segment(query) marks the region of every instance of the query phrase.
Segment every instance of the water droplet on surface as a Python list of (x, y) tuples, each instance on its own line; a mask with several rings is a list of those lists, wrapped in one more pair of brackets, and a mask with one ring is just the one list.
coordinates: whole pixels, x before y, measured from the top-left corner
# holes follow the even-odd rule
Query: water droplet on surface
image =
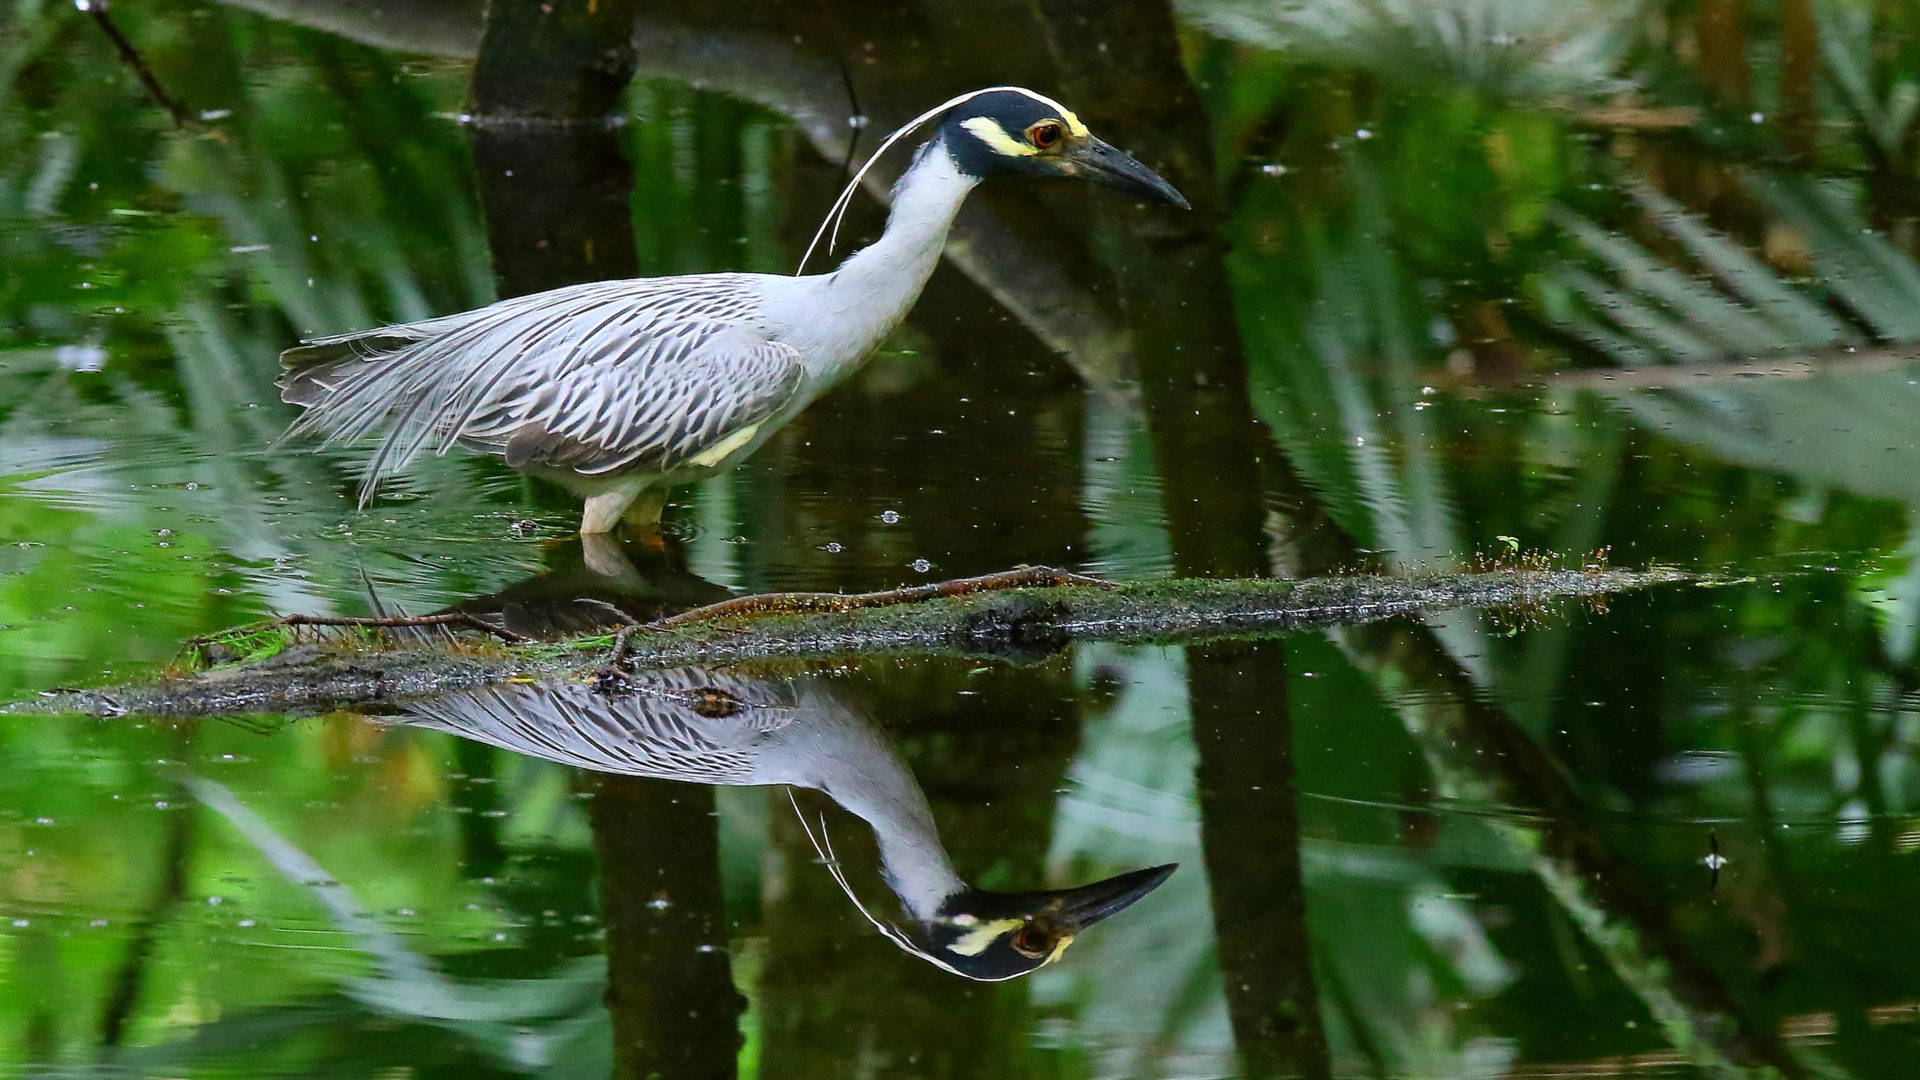
[(896, 524), (902, 519), (898, 511), (890, 510), (880, 513), (880, 519), (883, 523), (890, 524)]
[(931, 564), (929, 560), (921, 558), (913, 561), (910, 568), (919, 573), (925, 573), (931, 570)]

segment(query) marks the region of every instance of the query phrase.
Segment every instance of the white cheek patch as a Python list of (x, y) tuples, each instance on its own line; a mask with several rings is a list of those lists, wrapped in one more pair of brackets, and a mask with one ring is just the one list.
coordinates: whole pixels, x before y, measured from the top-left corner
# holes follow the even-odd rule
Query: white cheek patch
[(1002, 935), (1024, 925), (1024, 920), (1016, 919), (993, 920), (978, 925), (953, 943), (947, 946), (948, 950), (962, 956), (977, 956)]
[(960, 126), (973, 134), (994, 151), (1004, 156), (1032, 156), (1040, 153), (1038, 149), (1012, 137), (995, 121), (982, 115), (962, 121)]

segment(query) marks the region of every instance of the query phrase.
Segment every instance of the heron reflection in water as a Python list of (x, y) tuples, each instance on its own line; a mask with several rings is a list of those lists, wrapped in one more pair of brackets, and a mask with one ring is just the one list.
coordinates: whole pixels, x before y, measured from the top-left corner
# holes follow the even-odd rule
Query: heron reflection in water
[(1075, 888), (1003, 894), (976, 888), (958, 877), (938, 837), (929, 804), (913, 776), (876, 725), (820, 682), (760, 679), (696, 669), (636, 673), (614, 694), (568, 680), (490, 687), (451, 694), (409, 706), (401, 721), (531, 756), (595, 771), (718, 785), (783, 785), (819, 790), (873, 827), (884, 875), (907, 916), (901, 923), (881, 918), (861, 903), (833, 856), (823, 830), (808, 835), (842, 889), (870, 922), (899, 947), (953, 974), (987, 982), (1015, 978), (1058, 960), (1079, 933), (1136, 902), (1172, 874), (1174, 864), (1141, 869)]

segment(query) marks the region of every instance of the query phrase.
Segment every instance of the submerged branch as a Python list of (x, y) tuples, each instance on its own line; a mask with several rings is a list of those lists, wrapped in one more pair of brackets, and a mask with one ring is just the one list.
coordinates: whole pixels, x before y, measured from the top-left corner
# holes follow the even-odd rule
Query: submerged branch
[[(753, 661), (893, 655), (1036, 657), (1078, 642), (1184, 643), (1269, 637), (1300, 629), (1355, 624), (1428, 611), (1491, 607), (1536, 608), (1549, 602), (1690, 580), (1674, 570), (1555, 569), (1530, 567), (1406, 578), (1362, 575), (1296, 580), (1178, 580), (1116, 584), (1039, 567), (872, 594), (772, 594), (727, 601), (622, 633), (619, 652), (626, 666), (644, 668)], [(202, 671), (174, 671), (150, 681), (100, 689), (51, 691), (0, 711), (190, 716), (252, 711), (307, 712), (385, 704), (481, 684), (539, 676), (589, 678), (603, 670), (616, 636), (605, 634), (532, 644), (498, 643), (495, 630), (436, 641), (353, 626), (354, 633), (331, 639), (297, 641), (295, 623), (278, 618), (238, 628), (213, 640), (237, 645), (238, 663)]]

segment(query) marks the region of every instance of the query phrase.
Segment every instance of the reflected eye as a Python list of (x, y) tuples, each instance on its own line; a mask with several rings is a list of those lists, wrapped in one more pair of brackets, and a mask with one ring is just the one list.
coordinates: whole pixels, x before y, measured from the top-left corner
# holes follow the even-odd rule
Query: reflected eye
[(1057, 121), (1047, 120), (1035, 124), (1026, 131), (1027, 139), (1032, 145), (1041, 149), (1050, 148), (1059, 142), (1064, 132), (1063, 126)]
[(1011, 942), (1013, 948), (1018, 952), (1030, 958), (1038, 958), (1049, 955), (1052, 945), (1051, 935), (1041, 928), (1029, 925), (1017, 934)]

